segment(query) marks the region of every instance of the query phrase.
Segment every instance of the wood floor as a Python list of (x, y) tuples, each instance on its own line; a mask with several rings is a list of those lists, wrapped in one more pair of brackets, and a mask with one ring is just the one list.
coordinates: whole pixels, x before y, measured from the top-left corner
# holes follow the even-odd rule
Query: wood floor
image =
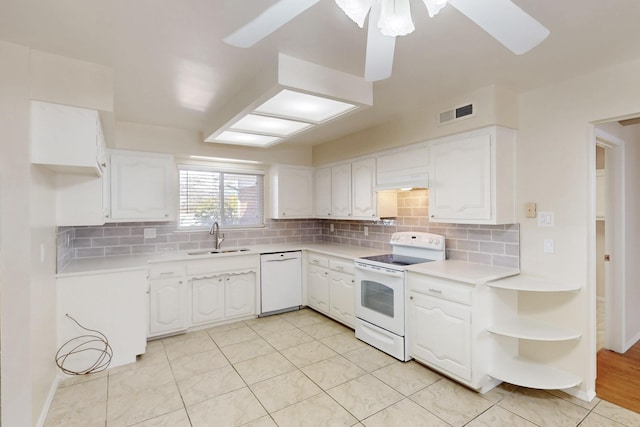
[(600, 350), (597, 355), (597, 369), (596, 394), (600, 398), (623, 407), (640, 413), (640, 340), (624, 354), (620, 354), (615, 352), (604, 349)]

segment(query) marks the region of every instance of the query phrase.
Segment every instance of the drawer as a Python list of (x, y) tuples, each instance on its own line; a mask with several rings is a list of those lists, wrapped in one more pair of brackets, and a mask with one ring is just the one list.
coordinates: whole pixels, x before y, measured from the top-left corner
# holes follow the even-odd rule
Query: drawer
[(408, 288), (411, 291), (460, 303), (467, 305), (471, 305), (473, 288), (466, 284), (450, 280), (418, 274), (410, 273), (408, 281)]
[(329, 268), (335, 271), (348, 274), (355, 274), (355, 270), (353, 261), (349, 261), (345, 259), (329, 259)]
[(329, 258), (325, 256), (314, 253), (308, 253), (307, 261), (309, 265), (314, 265), (327, 268), (329, 267)]
[(234, 271), (247, 270), (257, 271), (259, 266), (259, 255), (242, 255), (222, 256), (218, 255), (207, 259), (195, 260), (186, 262), (186, 272), (188, 276), (192, 276), (218, 274)]
[(167, 278), (178, 277), (184, 276), (185, 272), (185, 268), (184, 263), (154, 263), (149, 265), (149, 279)]

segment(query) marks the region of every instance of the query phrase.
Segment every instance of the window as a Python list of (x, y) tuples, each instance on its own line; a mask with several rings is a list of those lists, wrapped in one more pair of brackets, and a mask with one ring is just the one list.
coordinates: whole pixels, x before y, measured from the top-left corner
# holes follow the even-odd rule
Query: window
[(225, 172), (204, 167), (181, 165), (179, 169), (180, 188), (179, 193), (179, 228), (187, 229), (208, 228), (215, 222), (227, 228), (264, 227), (263, 175), (254, 173)]

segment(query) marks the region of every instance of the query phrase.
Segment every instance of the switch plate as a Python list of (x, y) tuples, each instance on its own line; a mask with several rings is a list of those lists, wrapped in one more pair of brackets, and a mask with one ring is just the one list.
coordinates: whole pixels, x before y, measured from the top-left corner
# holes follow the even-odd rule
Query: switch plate
[(368, 232), (369, 230), (367, 226), (364, 226), (363, 229), (365, 238), (366, 237), (367, 237), (369, 233)]
[(544, 242), (544, 253), (549, 254), (553, 254), (554, 252), (554, 240), (552, 239), (545, 239)]
[(554, 225), (554, 213), (552, 212), (544, 212), (540, 211), (537, 215), (538, 221), (538, 226), (541, 227), (553, 227)]
[(145, 228), (144, 231), (144, 238), (156, 238), (156, 228)]
[(525, 212), (527, 218), (536, 218), (537, 214), (537, 212), (536, 203), (526, 203), (525, 206), (526, 211)]
[(335, 228), (334, 229), (334, 224), (330, 224), (330, 232), (334, 232)]

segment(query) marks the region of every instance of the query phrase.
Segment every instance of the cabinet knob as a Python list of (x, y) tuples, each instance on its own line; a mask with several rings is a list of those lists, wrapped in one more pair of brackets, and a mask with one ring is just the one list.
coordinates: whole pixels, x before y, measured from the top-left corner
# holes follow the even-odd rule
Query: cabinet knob
[(169, 214), (166, 214), (163, 216), (168, 217), (169, 217)]
[(412, 296), (410, 296), (409, 299), (412, 300), (415, 298)]
[(107, 164), (105, 163), (101, 163), (101, 166), (104, 168), (108, 167), (107, 166)]
[(106, 213), (105, 218), (109, 218), (110, 216), (111, 215), (107, 214)]
[(283, 212), (282, 215), (285, 216), (286, 216), (286, 212)]

